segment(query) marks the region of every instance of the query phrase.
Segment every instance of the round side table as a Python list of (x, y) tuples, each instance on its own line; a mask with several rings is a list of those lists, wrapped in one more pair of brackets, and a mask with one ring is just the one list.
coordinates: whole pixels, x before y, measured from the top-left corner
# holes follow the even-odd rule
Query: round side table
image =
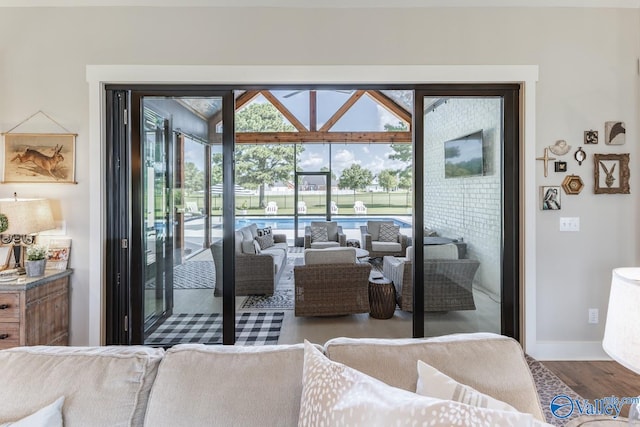
[(370, 316), (377, 319), (390, 319), (394, 314), (396, 305), (395, 294), (395, 288), (391, 280), (383, 277), (376, 279), (370, 278), (368, 290), (369, 292)]

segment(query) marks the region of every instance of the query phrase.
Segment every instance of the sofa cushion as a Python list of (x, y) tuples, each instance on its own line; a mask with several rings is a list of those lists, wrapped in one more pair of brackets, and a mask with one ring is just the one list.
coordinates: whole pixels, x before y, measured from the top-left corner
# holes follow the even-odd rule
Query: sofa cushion
[(304, 253), (304, 261), (305, 265), (328, 264), (355, 264), (356, 260), (356, 253), (355, 248), (349, 247), (336, 247), (338, 248), (318, 249), (306, 249)]
[(417, 372), (415, 368), (418, 360), (422, 360), (457, 381), (509, 404), (520, 411), (532, 414), (538, 419), (544, 420), (534, 382), (519, 343), (511, 338), (489, 333), (475, 333), (454, 335), (425, 339), (362, 339), (340, 338), (329, 340), (324, 347), (329, 358), (357, 369), (390, 385), (411, 391), (416, 390), (417, 380)]
[(247, 254), (256, 254), (257, 252), (253, 240), (247, 240), (249, 239), (241, 241), (241, 245), (242, 249), (242, 253)]
[(395, 242), (390, 242), (372, 241), (371, 246), (373, 251), (378, 252), (402, 252), (402, 244)]
[(124, 347), (55, 347), (35, 346), (31, 347), (21, 347), (0, 351), (0, 365), (3, 369), (0, 399), (2, 406), (0, 413), (0, 423), (22, 418), (49, 404), (60, 397), (65, 396), (63, 411), (65, 427), (84, 426), (142, 426), (149, 393), (164, 350), (138, 346)]
[(241, 227), (239, 231), (241, 232), (243, 236), (243, 240), (253, 240), (254, 238), (254, 236), (253, 236), (250, 228), (248, 227)]
[(49, 405), (36, 411), (36, 412), (16, 421), (1, 424), (0, 427), (63, 427), (62, 407), (64, 403), (64, 395)]
[(335, 241), (323, 241), (321, 242), (312, 242), (311, 244), (311, 248), (314, 249), (323, 249), (340, 247), (339, 243)]
[(384, 242), (398, 242), (398, 238), (399, 232), (400, 227), (395, 225), (389, 224), (381, 224), (379, 234), (379, 241)]
[(548, 425), (535, 420), (531, 414), (512, 412), (476, 407), (453, 401), (421, 396), (411, 392), (390, 386), (365, 374), (340, 363), (333, 362), (305, 341), (303, 386), (298, 426), (344, 425), (379, 426), (404, 425), (423, 425), (449, 427), (454, 425), (531, 426)]
[(238, 254), (244, 253), (243, 250), (242, 244), (244, 237), (241, 231), (237, 230), (234, 234), (235, 246), (235, 253)]
[(255, 238), (257, 235), (258, 237), (258, 229), (257, 224), (253, 223), (249, 225), (246, 227), (250, 230), (252, 238)]
[(151, 394), (145, 424), (151, 427), (164, 427), (211, 425), (228, 426), (274, 426), (297, 425), (300, 397), (302, 389), (303, 345), (255, 346), (208, 346), (196, 344), (176, 345), (167, 352), (161, 364)]
[(449, 244), (437, 245), (424, 245), (424, 259), (458, 259), (459, 254), (457, 245), (453, 243), (447, 243)]

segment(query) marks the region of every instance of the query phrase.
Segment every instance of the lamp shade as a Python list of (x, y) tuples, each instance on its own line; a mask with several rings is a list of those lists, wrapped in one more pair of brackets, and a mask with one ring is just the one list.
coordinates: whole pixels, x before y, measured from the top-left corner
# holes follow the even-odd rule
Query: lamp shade
[(603, 348), (609, 356), (622, 365), (631, 370), (640, 374), (640, 268), (618, 268), (613, 270), (610, 296), (603, 343)]
[(55, 224), (52, 213), (49, 201), (46, 199), (0, 199), (0, 213), (6, 215), (8, 222), (8, 229), (1, 234), (10, 235), (28, 235), (55, 228)]

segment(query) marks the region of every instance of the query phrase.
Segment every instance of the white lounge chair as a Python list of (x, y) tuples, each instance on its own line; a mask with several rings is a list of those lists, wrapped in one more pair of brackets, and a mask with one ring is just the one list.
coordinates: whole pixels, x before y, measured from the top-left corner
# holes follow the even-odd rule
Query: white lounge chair
[(276, 202), (272, 201), (269, 201), (265, 209), (265, 214), (268, 215), (276, 215), (278, 210), (278, 207)]
[(335, 201), (331, 201), (330, 207), (330, 211), (332, 215), (337, 215), (338, 213), (338, 207)]
[(298, 204), (297, 210), (298, 214), (306, 214), (307, 212), (307, 207), (305, 202), (303, 201), (299, 201)]
[(367, 208), (362, 201), (356, 201), (354, 205), (354, 210), (356, 215), (366, 215), (367, 213)]

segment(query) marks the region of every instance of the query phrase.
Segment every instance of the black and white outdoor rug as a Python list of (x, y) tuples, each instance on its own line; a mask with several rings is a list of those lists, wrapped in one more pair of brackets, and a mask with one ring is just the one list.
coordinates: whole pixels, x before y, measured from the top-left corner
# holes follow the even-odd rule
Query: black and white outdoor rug
[[(173, 275), (173, 289), (213, 289), (215, 286), (215, 267), (213, 261), (188, 261), (174, 267)], [(150, 280), (145, 287), (147, 289), (155, 289), (155, 280)]]
[[(222, 344), (222, 315), (218, 313), (212, 314), (180, 314), (172, 315), (149, 336), (144, 343), (148, 345), (171, 345), (188, 343), (217, 344)], [(284, 312), (247, 312), (236, 315), (236, 345), (260, 345), (277, 344), (284, 316)]]

